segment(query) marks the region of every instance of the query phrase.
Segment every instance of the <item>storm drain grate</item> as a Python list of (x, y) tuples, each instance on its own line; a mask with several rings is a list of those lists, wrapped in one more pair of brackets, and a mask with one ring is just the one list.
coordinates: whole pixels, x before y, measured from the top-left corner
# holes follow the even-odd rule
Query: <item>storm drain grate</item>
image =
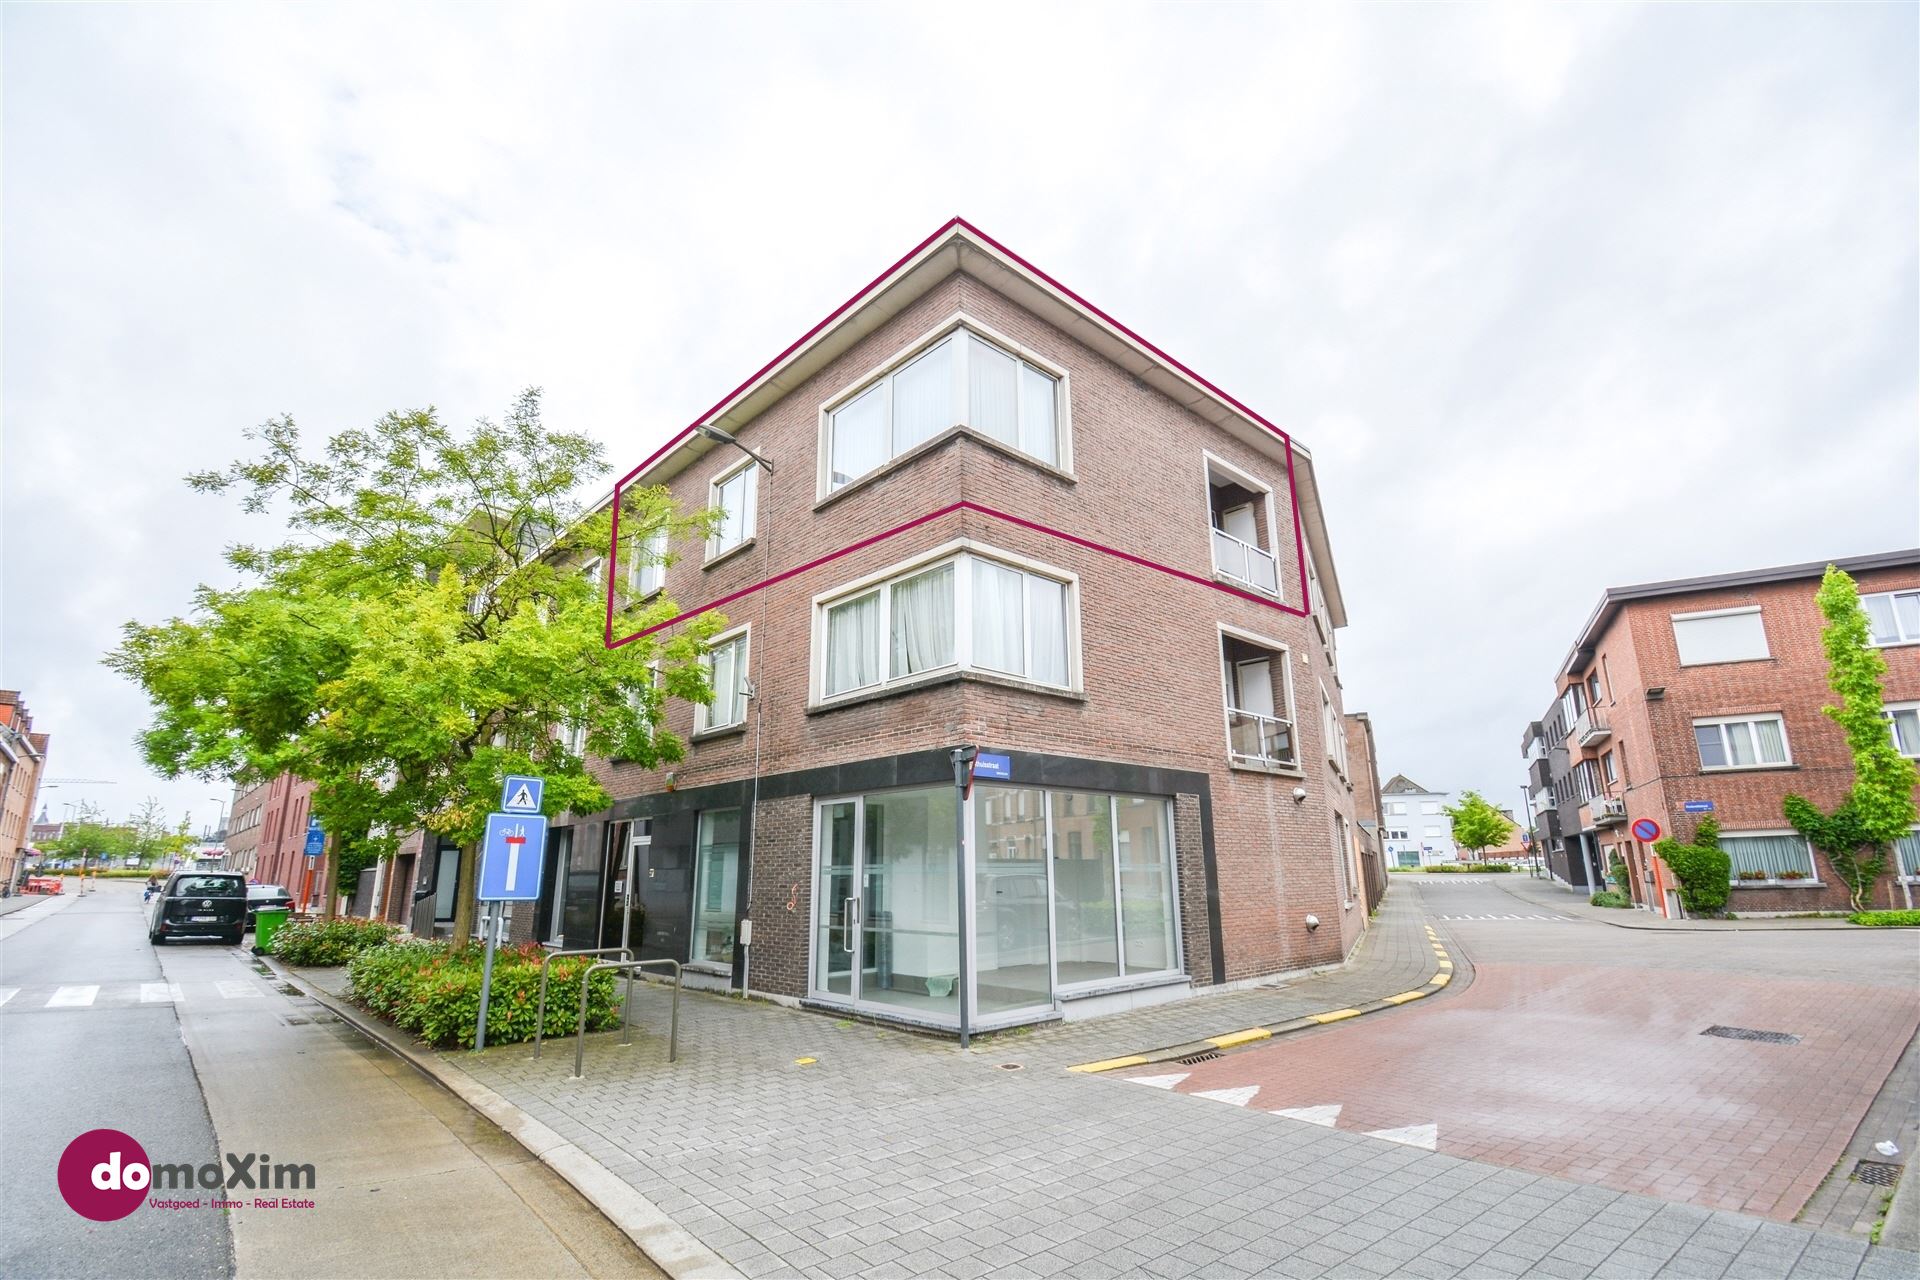
[(1793, 1045), (1800, 1043), (1800, 1037), (1790, 1033), (1715, 1025), (1704, 1030), (1701, 1034), (1737, 1040), (1777, 1044)]
[(1898, 1182), (1902, 1171), (1902, 1166), (1885, 1162), (1864, 1160), (1858, 1160), (1852, 1176), (1855, 1180), (1868, 1185), (1880, 1187), (1892, 1187)]
[(1218, 1050), (1209, 1050), (1178, 1059), (1179, 1065), (1193, 1065), (1216, 1059), (1222, 1056)]

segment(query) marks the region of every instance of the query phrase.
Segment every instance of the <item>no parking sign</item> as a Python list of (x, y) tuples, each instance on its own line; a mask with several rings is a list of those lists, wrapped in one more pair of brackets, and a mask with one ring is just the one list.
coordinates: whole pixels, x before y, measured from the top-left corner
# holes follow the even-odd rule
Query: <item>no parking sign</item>
[(1632, 824), (1631, 831), (1635, 838), (1645, 843), (1651, 843), (1659, 839), (1661, 832), (1661, 828), (1657, 822), (1649, 818), (1641, 818)]

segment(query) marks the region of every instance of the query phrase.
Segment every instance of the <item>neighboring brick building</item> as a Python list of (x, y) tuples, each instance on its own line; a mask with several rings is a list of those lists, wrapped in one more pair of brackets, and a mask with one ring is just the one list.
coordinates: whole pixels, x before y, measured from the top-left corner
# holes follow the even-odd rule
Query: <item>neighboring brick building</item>
[(0, 885), (12, 892), (24, 879), (33, 812), (49, 746), (48, 734), (32, 731), (32, 716), (16, 690), (0, 690)]
[(283, 774), (251, 787), (237, 788), (230, 807), (225, 842), (228, 868), (247, 872), (256, 883), (282, 885), (301, 903), (317, 897), (317, 889), (308, 884), (308, 868), (305, 856), (305, 836), (310, 816), (312, 783)]
[[(1736, 877), (1727, 910), (1745, 915), (1845, 908), (1849, 896), (1825, 857), (1791, 829), (1782, 812), (1783, 798), (1796, 792), (1829, 811), (1845, 797), (1854, 778), (1844, 734), (1821, 709), (1833, 701), (1820, 639), (1825, 623), (1814, 599), (1827, 561), (1607, 590), (1561, 666), (1556, 704), (1522, 737), (1538, 830), (1554, 877), (1583, 889), (1604, 882), (1613, 859), (1628, 864), (1636, 904), (1673, 916), (1681, 913), (1675, 886), (1665, 865), (1630, 830), (1637, 819), (1653, 819), (1666, 833), (1688, 839), (1707, 812), (1715, 816)], [(1889, 668), (1884, 679), (1890, 731), (1903, 753), (1920, 759), (1920, 549), (1834, 561), (1855, 578)], [(1906, 877), (1920, 876), (1920, 834), (1902, 841), (1898, 852)], [(1880, 906), (1906, 901), (1891, 873), (1873, 896)]]
[(1380, 809), (1381, 787), (1377, 769), (1377, 756), (1372, 723), (1366, 712), (1352, 712), (1345, 715), (1348, 757), (1352, 765), (1357, 832), (1361, 848), (1368, 912), (1378, 907), (1386, 888), (1386, 862)]
[[(978, 1027), (1085, 1014), (1341, 960), (1365, 926), (1355, 799), (1333, 635), (1346, 622), (1310, 454), (1244, 408), (989, 240), (956, 223), (927, 242), (702, 419), (719, 439), (689, 432), (646, 463), (632, 483), (666, 486), (679, 508), (724, 511), (713, 537), (660, 547), (624, 541), (615, 579), (624, 605), (662, 588), (685, 608), (738, 592), (710, 656), (718, 695), (710, 707), (670, 703), (665, 720), (689, 745), (687, 760), (665, 772), (618, 763), (596, 765), (617, 801), (609, 812), (556, 819), (549, 896), (517, 930), (577, 947), (617, 942), (619, 906), (607, 892), (631, 857), (648, 954), (684, 959), (733, 987), (951, 1029), (964, 990)], [(958, 807), (950, 749), (968, 744), (988, 754), (964, 811)], [(963, 500), (1014, 518), (957, 508), (800, 573), (802, 567)], [(960, 966), (958, 878), (968, 865), (968, 967)], [(423, 860), (414, 891), (428, 891), (445, 856)], [(721, 433), (773, 464), (765, 470)]]

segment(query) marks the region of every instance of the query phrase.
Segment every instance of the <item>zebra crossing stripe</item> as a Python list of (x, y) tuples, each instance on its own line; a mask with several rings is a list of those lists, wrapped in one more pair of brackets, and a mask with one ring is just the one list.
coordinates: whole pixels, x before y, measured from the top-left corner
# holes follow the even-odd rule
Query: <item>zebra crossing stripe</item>
[(0, 988), (0, 1006), (4, 1006), (9, 1001), (18, 993), (19, 988)]
[(1437, 1149), (1437, 1124), (1430, 1123), (1367, 1132), (1367, 1136), (1375, 1137), (1402, 1144), (1415, 1146), (1431, 1151)]
[(1333, 1128), (1344, 1104), (1327, 1104), (1300, 1108), (1278, 1109), (1273, 1114), (1324, 1127)]
[(1197, 1091), (1193, 1096), (1226, 1103), (1231, 1105), (1244, 1107), (1259, 1090), (1260, 1086), (1256, 1085), (1203, 1091)]
[(141, 983), (140, 999), (142, 1003), (166, 1002), (171, 1003), (184, 1002), (184, 997), (179, 984), (163, 982)]
[(222, 997), (227, 999), (246, 998), (261, 998), (264, 994), (257, 984), (247, 980), (218, 981), (216, 985)]
[(59, 987), (47, 1003), (47, 1008), (64, 1007), (83, 1007), (92, 1005), (99, 992), (99, 985), (75, 985)]
[(1190, 1073), (1183, 1072), (1171, 1074), (1136, 1077), (1127, 1077), (1129, 1082), (1144, 1085), (1149, 1087), (1170, 1090), (1187, 1078)]

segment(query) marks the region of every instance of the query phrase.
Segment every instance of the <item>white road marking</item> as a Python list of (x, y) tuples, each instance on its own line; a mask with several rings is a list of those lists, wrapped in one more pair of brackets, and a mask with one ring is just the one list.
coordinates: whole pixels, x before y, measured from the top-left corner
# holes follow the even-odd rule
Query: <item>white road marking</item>
[(1179, 1083), (1186, 1079), (1190, 1073), (1184, 1073), (1127, 1078), (1130, 1082), (1160, 1089), (1171, 1090)]
[(1202, 1091), (1197, 1091), (1192, 1095), (1237, 1106), (1245, 1106), (1259, 1090), (1260, 1086), (1250, 1085), (1225, 1089)]
[(265, 994), (258, 985), (248, 980), (217, 981), (216, 985), (222, 997), (227, 999), (244, 998), (261, 998)]
[(159, 982), (141, 983), (140, 999), (142, 1003), (165, 1002), (175, 1003), (184, 1001), (180, 985), (175, 983)]
[(46, 1007), (83, 1007), (92, 1005), (99, 991), (98, 985), (61, 986), (49, 1000)]
[(1437, 1149), (1437, 1124), (1430, 1123), (1373, 1131), (1368, 1131), (1367, 1135), (1406, 1145), (1420, 1147), (1431, 1151)]
[(0, 1006), (4, 1006), (12, 997), (18, 993), (19, 988), (0, 988)]
[(1342, 1104), (1328, 1104), (1301, 1108), (1279, 1109), (1274, 1114), (1325, 1127), (1333, 1127), (1342, 1109)]

